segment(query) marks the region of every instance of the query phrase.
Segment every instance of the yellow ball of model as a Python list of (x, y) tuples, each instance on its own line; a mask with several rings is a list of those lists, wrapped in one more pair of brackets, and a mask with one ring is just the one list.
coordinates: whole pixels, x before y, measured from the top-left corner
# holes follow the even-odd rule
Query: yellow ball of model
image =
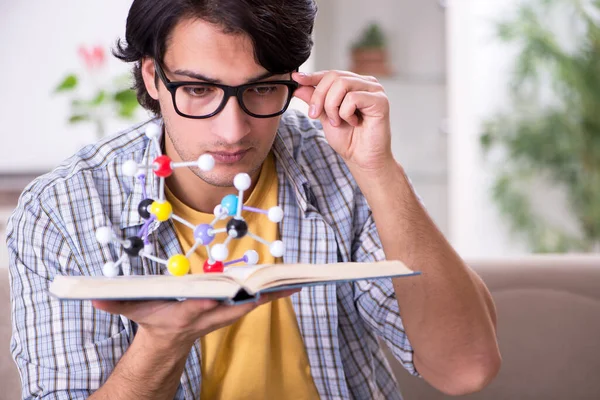
[(150, 213), (156, 217), (159, 222), (164, 222), (168, 220), (171, 216), (173, 212), (172, 205), (167, 201), (162, 202), (154, 201), (150, 207)]
[(183, 255), (176, 255), (169, 258), (167, 265), (168, 271), (174, 276), (183, 276), (189, 273), (190, 267), (190, 263), (188, 259)]

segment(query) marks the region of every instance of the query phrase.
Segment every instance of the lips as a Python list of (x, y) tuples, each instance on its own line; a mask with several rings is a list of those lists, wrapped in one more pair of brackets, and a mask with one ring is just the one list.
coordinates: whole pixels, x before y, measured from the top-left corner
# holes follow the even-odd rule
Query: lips
[(216, 162), (221, 163), (229, 164), (238, 162), (242, 160), (249, 150), (239, 150), (241, 151), (229, 152), (210, 152)]

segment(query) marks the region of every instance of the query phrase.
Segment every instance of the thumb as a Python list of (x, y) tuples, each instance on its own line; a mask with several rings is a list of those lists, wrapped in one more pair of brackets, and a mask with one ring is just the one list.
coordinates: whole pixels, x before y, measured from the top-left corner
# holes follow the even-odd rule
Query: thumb
[(304, 102), (309, 105), (312, 97), (315, 90), (315, 88), (311, 86), (300, 86), (294, 93), (294, 97), (298, 98)]

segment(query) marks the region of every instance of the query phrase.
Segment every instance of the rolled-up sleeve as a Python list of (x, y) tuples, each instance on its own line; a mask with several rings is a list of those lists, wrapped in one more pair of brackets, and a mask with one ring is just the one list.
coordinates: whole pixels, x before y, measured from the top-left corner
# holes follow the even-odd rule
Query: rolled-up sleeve
[[(363, 280), (354, 282), (354, 300), (360, 316), (384, 341), (399, 362), (403, 365), (406, 370), (415, 376), (419, 376), (413, 362), (413, 350), (405, 331), (396, 295), (391, 278)], [(357, 219), (365, 222), (358, 229), (353, 247), (353, 261), (360, 262), (372, 262), (384, 260), (385, 256), (370, 210), (366, 209), (362, 218)]]
[(12, 329), (11, 352), (20, 373), (22, 384), (22, 398), (27, 399), (73, 399), (86, 398), (103, 384), (113, 370), (116, 363), (129, 346), (129, 340), (119, 317), (94, 309), (90, 302), (71, 301), (62, 302), (50, 296), (47, 291), (55, 275), (76, 275), (82, 273), (81, 262), (73, 244), (75, 239), (66, 235), (62, 226), (51, 206), (41, 204), (38, 195), (25, 192), (21, 197), (19, 204), (9, 221), (7, 232), (11, 294)]

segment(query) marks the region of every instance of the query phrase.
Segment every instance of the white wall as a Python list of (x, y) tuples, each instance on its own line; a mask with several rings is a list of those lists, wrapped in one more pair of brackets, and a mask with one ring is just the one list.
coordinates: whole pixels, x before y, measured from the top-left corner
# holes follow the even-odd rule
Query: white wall
[(511, 239), (511, 235), (499, 216), (497, 210), (490, 197), (490, 188), (493, 171), (482, 160), (479, 139), (482, 121), (495, 113), (508, 100), (506, 90), (511, 63), (514, 59), (509, 49), (494, 38), (493, 22), (512, 10), (519, 0), (448, 0), (447, 20), (449, 132), (449, 229), (451, 241), (461, 255), (468, 257), (484, 257), (526, 253), (526, 247), (517, 240)]
[[(47, 170), (71, 154), (82, 145), (94, 140), (94, 132), (91, 126), (71, 127), (66, 123), (69, 101), (66, 97), (52, 95), (52, 91), (68, 71), (82, 72), (84, 68), (77, 54), (79, 45), (102, 45), (107, 48), (118, 38), (124, 35), (125, 21), (131, 1), (123, 0), (83, 1), (71, 0), (32, 0), (28, 1), (0, 1), (0, 52), (3, 58), (0, 68), (2, 87), (0, 94), (0, 137), (2, 141), (0, 148), (0, 171)], [(127, 72), (130, 67), (110, 56), (109, 73)], [(112, 129), (117, 129), (129, 123), (113, 124)]]
[[(86, 73), (77, 51), (80, 45), (102, 45), (108, 50), (118, 38), (124, 37), (125, 23), (131, 0), (107, 0), (99, 1), (59, 0), (47, 1), (43, 0), (17, 1), (0, 1), (0, 52), (4, 59), (0, 66), (2, 89), (0, 93), (0, 137), (0, 171), (43, 171), (48, 170), (86, 144), (95, 140), (94, 127), (88, 124), (72, 126), (66, 123), (69, 111), (69, 96), (53, 95), (53, 90), (68, 72)], [(116, 74), (127, 73), (131, 67), (108, 54), (108, 69), (99, 79), (106, 79)], [(111, 133), (127, 127), (135, 122), (112, 121), (106, 132)], [(307, 106), (295, 100), (292, 106), (306, 111)], [(303, 66), (304, 71), (312, 71), (312, 59)], [(145, 119), (146, 113), (140, 111), (138, 119)]]
[(319, 14), (316, 27), (318, 42), (315, 59), (316, 69), (349, 69), (349, 46), (358, 38), (369, 22), (376, 21), (381, 25), (388, 40), (392, 66), (398, 78), (425, 81), (445, 82), (445, 13), (437, 0), (318, 0)]
[(395, 157), (405, 168), (413, 181), (416, 189), (424, 200), (428, 210), (442, 231), (447, 232), (447, 148), (445, 132), (442, 128), (446, 117), (446, 69), (445, 12), (437, 0), (320, 0), (315, 30), (316, 44), (314, 55), (314, 65), (317, 70), (332, 69), (348, 69), (350, 65), (350, 48), (370, 22), (375, 21), (380, 24), (388, 40), (388, 50), (392, 69), (395, 73), (393, 77), (380, 79), (390, 100), (393, 135), (392, 146)]

